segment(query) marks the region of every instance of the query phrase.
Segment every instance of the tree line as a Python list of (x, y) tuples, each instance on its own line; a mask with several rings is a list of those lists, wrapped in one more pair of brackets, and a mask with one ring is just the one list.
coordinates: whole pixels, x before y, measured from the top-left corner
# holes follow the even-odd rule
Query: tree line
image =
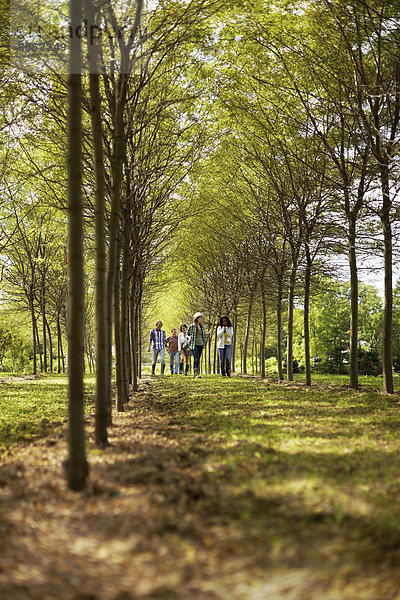
[[(188, 314), (200, 305), (212, 326), (223, 312), (232, 314), (237, 344), (232, 358), (246, 374), (257, 343), (261, 376), (265, 376), (270, 333), (274, 331), (278, 377), (293, 380), (296, 329), (300, 303), (306, 384), (311, 384), (314, 355), (309, 321), (315, 299), (346, 257), (350, 279), (349, 367), (351, 387), (358, 388), (359, 345), (359, 260), (383, 255), (385, 288), (381, 344), (384, 392), (393, 393), (393, 253), (396, 249), (400, 83), (398, 8), (395, 3), (369, 0), (309, 2), (300, 9), (296, 3), (259, 1), (243, 6), (209, 0), (138, 2), (129, 7), (119, 3), (69, 0), (72, 32), (84, 24), (103, 32), (120, 31), (119, 36), (70, 36), (68, 75), (57, 55), (48, 58), (44, 69), (33, 68), (33, 60), (25, 61), (23, 78), (3, 60), (1, 66), (3, 110), (0, 116), (1, 156), (0, 182), (2, 197), (10, 201), (2, 207), (0, 222), (4, 288), (8, 299), (30, 316), (32, 345), (41, 348), (42, 370), (48, 369), (56, 345), (60, 371), (68, 354), (71, 454), (67, 462), (67, 477), (71, 488), (84, 487), (87, 476), (83, 422), (83, 376), (85, 347), (90, 366), (96, 370), (96, 444), (105, 447), (111, 422), (112, 342), (115, 348), (116, 406), (122, 411), (140, 376), (142, 330), (170, 264), (182, 266), (188, 286), (181, 312)], [(216, 362), (209, 345), (208, 370)], [(67, 332), (68, 350), (61, 343)]]

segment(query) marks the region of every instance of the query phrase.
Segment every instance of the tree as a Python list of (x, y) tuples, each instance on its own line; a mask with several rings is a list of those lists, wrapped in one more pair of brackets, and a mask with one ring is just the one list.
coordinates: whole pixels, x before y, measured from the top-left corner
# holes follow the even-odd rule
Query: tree
[[(68, 388), (69, 406), (69, 455), (64, 464), (69, 488), (78, 491), (85, 488), (89, 469), (86, 457), (84, 423), (84, 289), (82, 184), (81, 147), (82, 140), (81, 111), (81, 68), (82, 62), (80, 35), (72, 34), (70, 41), (69, 83), (68, 150), (68, 198), (69, 220), (69, 299), (68, 322), (68, 374), (69, 384)], [(81, 0), (70, 0), (70, 17), (72, 32), (78, 32), (83, 17)]]

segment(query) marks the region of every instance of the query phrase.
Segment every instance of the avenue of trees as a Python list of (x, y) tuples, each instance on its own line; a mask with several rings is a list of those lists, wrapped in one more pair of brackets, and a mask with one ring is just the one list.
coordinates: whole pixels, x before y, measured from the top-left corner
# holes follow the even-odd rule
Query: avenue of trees
[[(116, 379), (116, 408), (121, 411), (137, 387), (141, 371), (143, 337), (147, 334), (154, 304), (174, 276), (182, 281), (183, 296), (177, 299), (184, 320), (197, 309), (203, 310), (207, 328), (213, 329), (203, 366), (209, 372), (218, 372), (215, 331), (220, 315), (230, 314), (236, 334), (232, 363), (244, 373), (266, 376), (272, 368), (281, 380), (292, 381), (295, 369), (304, 370), (306, 384), (311, 386), (313, 370), (348, 373), (351, 388), (359, 387), (359, 373), (383, 374), (383, 391), (393, 394), (393, 367), (400, 367), (400, 348), (398, 344), (400, 289), (393, 290), (393, 266), (398, 252), (400, 97), (400, 9), (395, 1), (373, 0), (286, 2), (223, 3), (218, 0), (164, 0), (153, 3), (138, 0), (128, 7), (117, 1), (69, 0), (72, 32), (85, 23), (87, 35), (71, 35), (64, 59), (69, 58), (67, 72), (60, 56), (49, 56), (42, 70), (27, 58), (22, 67), (9, 62), (8, 48), (1, 48), (0, 187), (3, 201), (0, 216), (2, 322), (0, 329), (0, 359), (14, 356), (13, 364), (25, 369), (29, 352), (33, 371), (69, 371), (70, 455), (65, 465), (70, 488), (82, 489), (87, 479), (83, 419), (85, 367), (96, 372), (96, 444), (106, 447), (112, 416), (112, 376)], [(383, 268), (383, 303), (374, 289), (359, 283), (360, 263)], [(7, 315), (26, 324), (24, 332), (7, 323)]]

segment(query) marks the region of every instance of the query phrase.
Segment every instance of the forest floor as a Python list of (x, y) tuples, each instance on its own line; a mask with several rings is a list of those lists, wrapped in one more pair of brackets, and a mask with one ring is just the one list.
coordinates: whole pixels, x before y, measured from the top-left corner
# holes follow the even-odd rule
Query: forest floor
[(93, 380), (88, 386), (87, 422), (90, 483), (84, 494), (67, 491), (61, 465), (67, 454), (65, 411), (66, 378), (48, 377), (34, 379), (4, 378), (2, 384), (0, 432), (0, 599), (9, 600), (400, 600), (400, 472), (399, 468), (400, 396), (387, 397), (373, 390), (351, 391), (344, 386), (314, 385), (308, 390), (303, 384), (280, 385), (251, 378), (233, 377), (227, 380), (211, 376), (196, 380), (184, 376), (145, 379), (123, 413), (115, 414), (108, 448), (101, 452), (93, 444)]

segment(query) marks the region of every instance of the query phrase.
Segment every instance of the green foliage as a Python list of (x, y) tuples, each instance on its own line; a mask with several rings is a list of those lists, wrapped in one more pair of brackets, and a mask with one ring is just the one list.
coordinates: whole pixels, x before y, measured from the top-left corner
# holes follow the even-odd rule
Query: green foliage
[(18, 314), (11, 315), (10, 312), (0, 311), (0, 371), (24, 372), (27, 367), (28, 369), (32, 358), (32, 345), (29, 334), (27, 336), (26, 325), (22, 319), (20, 321)]

